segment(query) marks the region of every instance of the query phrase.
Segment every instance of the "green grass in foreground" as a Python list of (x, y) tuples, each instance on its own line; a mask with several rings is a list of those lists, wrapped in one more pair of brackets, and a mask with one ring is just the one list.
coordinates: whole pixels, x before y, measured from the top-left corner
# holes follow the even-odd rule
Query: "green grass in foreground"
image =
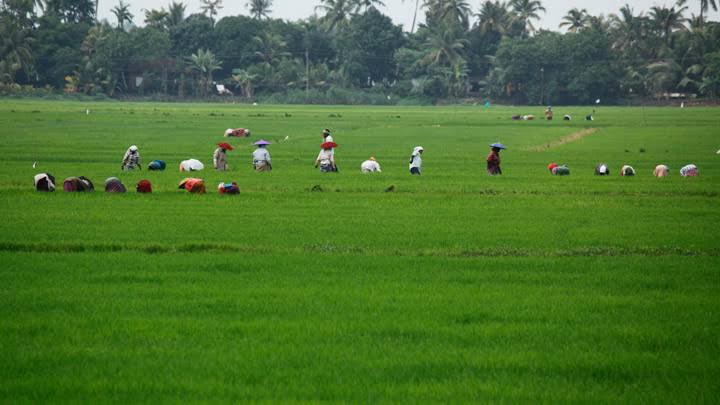
[[(656, 109), (601, 108), (595, 122), (510, 122), (512, 113), (541, 113), (536, 109), (297, 107), (99, 103), (95, 104), (0, 101), (0, 339), (0, 401), (111, 401), (233, 400), (387, 402), (553, 401), (648, 402), (720, 402), (720, 233), (720, 155), (720, 111), (712, 109)], [(225, 127), (249, 126), (257, 136), (236, 142), (229, 173), (202, 172), (211, 193), (200, 197), (176, 190), (178, 160), (194, 157), (207, 163)], [(154, 195), (46, 194), (32, 192), (32, 175), (47, 170), (59, 178), (86, 174), (100, 189), (105, 178), (117, 175), (131, 188), (142, 177), (153, 181)], [(322, 175), (312, 168), (323, 126), (335, 129), (341, 173)], [(119, 160), (130, 143), (138, 144), (145, 162), (161, 157), (170, 167), (163, 173), (120, 173)], [(260, 137), (279, 139), (289, 136), (289, 141), (271, 146), (276, 170), (259, 176), (250, 169), (250, 142)], [(483, 174), (487, 144), (499, 140), (510, 146), (503, 156), (504, 176), (492, 179)], [(407, 175), (407, 157), (415, 144), (426, 147), (424, 176)], [(590, 126), (599, 131), (580, 140), (538, 153), (531, 150)], [(358, 171), (360, 162), (374, 154), (384, 167), (381, 175), (363, 176)], [(230, 198), (215, 194), (215, 183), (237, 180), (244, 193)], [(551, 161), (570, 164), (571, 177), (551, 178), (544, 167)], [(682, 180), (676, 172), (687, 162), (700, 166), (700, 178)], [(652, 179), (651, 169), (660, 162), (671, 166), (671, 178)], [(610, 164), (614, 175), (598, 179), (591, 172), (600, 160)], [(636, 178), (619, 178), (616, 171), (626, 162), (639, 170)], [(587, 108), (558, 108), (557, 114), (586, 115)], [(317, 184), (325, 192), (309, 192)]]

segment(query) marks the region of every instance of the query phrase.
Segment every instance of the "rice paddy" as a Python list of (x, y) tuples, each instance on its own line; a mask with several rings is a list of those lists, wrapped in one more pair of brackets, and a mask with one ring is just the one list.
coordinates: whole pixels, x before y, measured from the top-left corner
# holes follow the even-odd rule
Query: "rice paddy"
[[(720, 159), (720, 110), (709, 108), (641, 108), (597, 107), (592, 123), (583, 120), (592, 107), (555, 107), (556, 121), (512, 122), (512, 114), (543, 114), (540, 107), (370, 107), (56, 102), (1, 100), (0, 113), (0, 402), (57, 402), (263, 401), (274, 402), (719, 402), (720, 398)], [(51, 172), (58, 180), (83, 175), (95, 182), (95, 193), (35, 193), (31, 179), (39, 172)], [(180, 161), (191, 157), (205, 162), (206, 170), (192, 174), (205, 180), (209, 193), (197, 196), (178, 189)], [(230, 140), (229, 172), (212, 171), (212, 153), (226, 128), (250, 127), (253, 137)], [(321, 173), (313, 167), (324, 127), (333, 129), (339, 173)], [(167, 161), (168, 170), (121, 172), (121, 158), (130, 144), (138, 144), (144, 167), (153, 158)], [(252, 142), (262, 138), (272, 141), (273, 172), (256, 174), (251, 167)], [(153, 194), (105, 194), (101, 184), (115, 175), (132, 191), (142, 178), (153, 182)], [(487, 145), (498, 140), (509, 147), (502, 154), (503, 176), (485, 175)], [(409, 176), (407, 163), (414, 146), (424, 146), (422, 176)], [(382, 164), (382, 173), (363, 175), (358, 166), (372, 155)], [(236, 181), (242, 190), (239, 196), (219, 196), (217, 183)], [(546, 168), (552, 162), (568, 164), (571, 176), (551, 176)], [(690, 162), (700, 167), (700, 177), (680, 178), (679, 169)], [(672, 175), (661, 179), (651, 176), (656, 164), (668, 164)], [(594, 167), (602, 161), (610, 166), (611, 176), (594, 176)], [(637, 177), (618, 176), (623, 164), (634, 166)], [(573, 121), (556, 120), (567, 113)]]

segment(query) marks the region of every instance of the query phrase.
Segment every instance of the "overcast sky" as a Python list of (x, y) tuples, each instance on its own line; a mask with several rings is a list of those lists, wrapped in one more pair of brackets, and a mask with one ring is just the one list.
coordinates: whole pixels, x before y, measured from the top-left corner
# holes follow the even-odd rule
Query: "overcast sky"
[[(674, 1), (666, 0), (542, 0), (547, 12), (543, 14), (539, 26), (546, 29), (558, 30), (558, 25), (568, 10), (574, 7), (587, 9), (592, 15), (614, 13), (625, 4), (631, 4), (636, 13), (647, 10), (654, 5), (673, 5)], [(314, 7), (319, 4), (319, 0), (275, 0), (272, 9), (272, 17), (290, 20), (304, 19), (314, 13)], [(414, 9), (415, 0), (383, 0), (387, 7), (380, 7), (381, 11), (393, 18), (397, 24), (402, 24), (405, 30), (410, 30)], [(131, 6), (131, 10), (135, 17), (134, 22), (138, 25), (143, 25), (144, 15), (143, 9), (159, 8), (168, 5), (171, 0), (126, 0)], [(219, 15), (223, 16), (243, 14), (247, 15), (246, 0), (225, 0)], [(105, 18), (114, 24), (115, 20), (109, 10), (118, 3), (118, 0), (100, 0), (100, 17)], [(200, 0), (182, 0), (188, 6), (187, 14), (195, 13), (200, 11)], [(689, 11), (699, 15), (699, 6), (700, 0), (690, 0), (691, 6)], [(482, 0), (469, 0), (474, 13), (479, 9)], [(710, 19), (718, 20), (719, 12), (710, 12)], [(420, 12), (418, 16), (419, 21), (423, 21), (424, 13)]]

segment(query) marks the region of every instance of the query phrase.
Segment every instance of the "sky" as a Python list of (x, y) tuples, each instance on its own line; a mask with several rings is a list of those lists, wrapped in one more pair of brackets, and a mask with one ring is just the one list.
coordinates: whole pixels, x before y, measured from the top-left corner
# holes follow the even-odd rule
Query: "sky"
[[(537, 26), (544, 29), (559, 30), (558, 25), (568, 10), (575, 7), (587, 9), (592, 15), (616, 13), (624, 4), (631, 4), (636, 13), (649, 10), (652, 6), (672, 5), (675, 1), (669, 0), (542, 0), (547, 12), (541, 15), (542, 19)], [(296, 20), (306, 18), (314, 13), (314, 8), (319, 4), (319, 0), (274, 0), (272, 11), (272, 17), (288, 20)], [(415, 0), (384, 0), (386, 7), (380, 7), (381, 12), (393, 18), (396, 24), (402, 24), (405, 31), (409, 31), (412, 24)], [(131, 5), (131, 11), (135, 17), (134, 22), (138, 25), (143, 25), (144, 15), (144, 9), (160, 8), (169, 4), (171, 0), (124, 0)], [(219, 13), (219, 17), (242, 14), (247, 15), (246, 0), (225, 0)], [(99, 6), (101, 19), (107, 19), (114, 24), (115, 20), (110, 11), (114, 6), (118, 4), (118, 0), (100, 0)], [(187, 14), (200, 12), (200, 0), (182, 0), (187, 6)], [(699, 14), (699, 6), (700, 0), (690, 0), (690, 12)], [(469, 0), (474, 14), (478, 11), (482, 0)], [(720, 19), (720, 13), (711, 11), (709, 15), (710, 19), (715, 20)], [(423, 21), (424, 13), (420, 12), (418, 16), (419, 22)]]

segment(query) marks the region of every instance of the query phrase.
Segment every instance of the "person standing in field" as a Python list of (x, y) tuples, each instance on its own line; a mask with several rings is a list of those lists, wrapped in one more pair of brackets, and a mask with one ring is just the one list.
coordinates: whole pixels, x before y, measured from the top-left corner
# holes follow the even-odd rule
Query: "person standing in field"
[(256, 171), (256, 172), (260, 172), (271, 171), (272, 169), (271, 157), (269, 152), (265, 147), (271, 143), (262, 139), (254, 143), (258, 148), (252, 153), (253, 159), (253, 165)]
[(422, 167), (422, 155), (425, 149), (421, 146), (416, 146), (413, 150), (409, 163), (409, 168), (411, 175), (421, 175)]
[(227, 151), (230, 151), (234, 149), (230, 144), (222, 142), (218, 144), (218, 148), (214, 151), (213, 156), (213, 165), (216, 170), (220, 171), (224, 171), (228, 170), (227, 159)]
[(141, 162), (139, 153), (137, 145), (131, 145), (126, 152), (123, 158), (122, 163), (122, 170), (128, 171), (137, 168), (141, 169), (140, 161)]
[(335, 163), (334, 154), (334, 148), (338, 145), (333, 142), (324, 142), (321, 146), (321, 150), (315, 162), (315, 168), (319, 167), (321, 172), (337, 172), (337, 168)]
[(487, 158), (487, 171), (489, 175), (501, 175), (502, 171), (500, 166), (501, 162), (500, 155), (500, 151), (506, 149), (504, 145), (500, 143), (494, 143), (490, 145), (491, 150)]
[(545, 110), (545, 112), (544, 112), (546, 120), (550, 121), (553, 120), (554, 112), (553, 114), (552, 106), (548, 106)]
[(334, 142), (330, 129), (326, 128), (325, 128), (322, 133), (323, 139), (323, 143), (328, 142)]

